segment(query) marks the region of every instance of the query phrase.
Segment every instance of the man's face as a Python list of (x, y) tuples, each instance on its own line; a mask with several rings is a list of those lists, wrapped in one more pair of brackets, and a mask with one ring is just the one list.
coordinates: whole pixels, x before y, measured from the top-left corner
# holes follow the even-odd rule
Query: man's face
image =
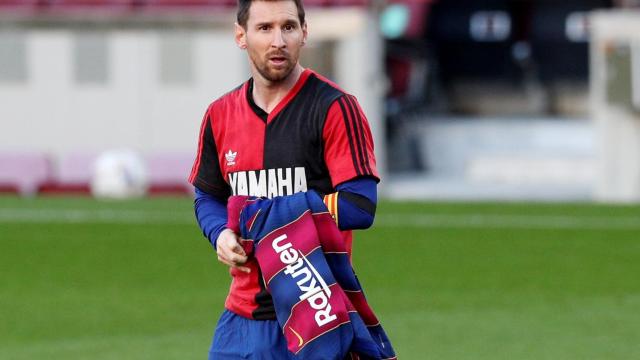
[(300, 49), (306, 40), (306, 25), (300, 24), (296, 5), (293, 1), (287, 0), (277, 1), (254, 1), (250, 6), (246, 29), (236, 25), (236, 41), (241, 48), (246, 48), (251, 62), (260, 75), (265, 79), (271, 82), (278, 82), (284, 80), (292, 71), (298, 62)]

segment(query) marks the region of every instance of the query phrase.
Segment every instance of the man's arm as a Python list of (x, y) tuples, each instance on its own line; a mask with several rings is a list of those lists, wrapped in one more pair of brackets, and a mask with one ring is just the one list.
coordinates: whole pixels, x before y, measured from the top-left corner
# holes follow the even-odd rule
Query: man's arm
[(337, 192), (330, 194), (324, 196), (324, 202), (341, 230), (365, 229), (370, 227), (373, 223), (375, 215), (377, 200), (377, 183), (376, 179), (368, 177), (361, 177), (339, 184), (336, 188)]
[(374, 151), (373, 139), (368, 122), (361, 108), (353, 96), (345, 95), (336, 100), (329, 108), (323, 129), (324, 159), (330, 174), (332, 184), (336, 189), (339, 184), (359, 178), (372, 178), (379, 182)]
[(196, 196), (194, 203), (195, 214), (199, 225), (203, 233), (215, 248), (218, 256), (218, 260), (230, 266), (234, 267), (249, 273), (249, 269), (243, 266), (247, 259), (246, 255), (239, 243), (237, 235), (226, 228), (227, 215), (226, 202), (220, 199), (225, 199), (230, 195), (230, 190), (223, 178), (217, 158), (217, 148), (213, 134), (211, 122), (211, 105), (204, 114), (199, 135), (198, 151), (189, 180), (195, 187)]
[(346, 94), (335, 100), (329, 108), (323, 130), (324, 154), (326, 164), (331, 176), (332, 184), (337, 192), (324, 196), (324, 201), (341, 230), (362, 229), (367, 228), (372, 225), (375, 214), (377, 199), (377, 185), (379, 181), (375, 158), (373, 140), (367, 119), (354, 96)]
[(195, 194), (194, 207), (196, 218), (204, 236), (210, 241), (214, 248), (217, 248), (217, 240), (221, 233), (226, 228), (227, 220), (227, 211), (225, 202), (213, 195), (209, 194), (197, 187), (195, 187)]
[(225, 199), (231, 194), (229, 186), (225, 181), (219, 164), (217, 147), (212, 128), (212, 121), (211, 110), (213, 105), (210, 105), (204, 115), (200, 129), (197, 154), (189, 178), (189, 182), (202, 191), (216, 196), (221, 199)]
[(231, 267), (235, 267), (244, 272), (250, 272), (249, 267), (241, 266), (246, 263), (247, 259), (246, 253), (240, 244), (238, 236), (226, 227), (227, 223), (227, 210), (225, 202), (214, 196), (196, 187), (195, 192), (194, 210), (199, 225), (205, 237), (207, 237), (216, 250), (219, 261)]

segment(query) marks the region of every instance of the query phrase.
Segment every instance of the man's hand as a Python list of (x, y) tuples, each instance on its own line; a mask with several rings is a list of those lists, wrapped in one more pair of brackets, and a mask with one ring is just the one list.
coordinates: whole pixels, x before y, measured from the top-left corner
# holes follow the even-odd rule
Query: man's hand
[(251, 271), (249, 267), (243, 266), (247, 261), (247, 256), (239, 241), (239, 237), (231, 229), (225, 229), (220, 234), (216, 242), (217, 248), (216, 250), (219, 261), (231, 267), (247, 273)]

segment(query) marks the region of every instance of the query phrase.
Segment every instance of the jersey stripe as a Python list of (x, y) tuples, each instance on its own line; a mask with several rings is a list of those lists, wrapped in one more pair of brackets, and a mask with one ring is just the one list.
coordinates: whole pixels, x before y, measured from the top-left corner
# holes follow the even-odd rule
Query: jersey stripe
[(358, 122), (356, 116), (357, 109), (355, 112), (353, 106), (350, 100), (350, 98), (347, 94), (345, 101), (349, 109), (350, 118), (354, 131), (356, 147), (359, 160), (359, 164), (361, 168), (361, 173), (365, 175), (367, 174), (367, 170), (364, 166), (364, 162), (363, 145), (361, 138), (360, 130), (358, 126)]
[(197, 175), (200, 167), (202, 152), (203, 151), (204, 137), (206, 125), (209, 122), (208, 109), (201, 124), (200, 131), (198, 146), (198, 151), (197, 156), (192, 168), (188, 181), (193, 184), (195, 178)]
[(364, 161), (363, 162), (364, 173), (367, 175), (372, 175), (372, 171), (370, 165), (368, 152), (366, 146), (366, 141), (363, 128), (364, 126), (363, 122), (364, 122), (360, 109), (357, 105), (355, 97), (351, 96), (347, 96), (356, 115), (355, 117), (356, 123), (358, 127), (358, 132), (361, 142), (361, 150), (365, 157), (360, 159)]
[(368, 175), (373, 175), (373, 170), (372, 172), (369, 156), (369, 152), (367, 148), (367, 144), (365, 132), (365, 126), (366, 118), (365, 118), (361, 108), (357, 105), (357, 101), (354, 96), (352, 98), (353, 104), (357, 111), (359, 122), (359, 126), (363, 129), (361, 133), (363, 144), (363, 151), (365, 155), (365, 166), (368, 172)]
[(344, 120), (347, 138), (349, 142), (354, 167), (358, 176), (362, 175), (362, 171), (360, 170), (359, 163), (356, 157), (356, 152), (354, 148), (353, 137), (352, 131), (350, 126), (348, 112), (347, 114), (346, 108), (343, 97), (338, 99), (338, 100), (343, 116), (343, 120)]

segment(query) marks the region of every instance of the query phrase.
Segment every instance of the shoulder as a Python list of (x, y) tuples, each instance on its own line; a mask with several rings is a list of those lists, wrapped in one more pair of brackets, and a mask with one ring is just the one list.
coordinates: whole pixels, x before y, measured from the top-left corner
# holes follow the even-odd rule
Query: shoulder
[(310, 72), (305, 86), (307, 89), (317, 101), (321, 102), (329, 106), (335, 102), (338, 99), (345, 96), (350, 96), (345, 91), (332, 81), (321, 75), (311, 70), (307, 70)]
[(309, 77), (310, 81), (312, 78), (316, 83), (325, 87), (328, 87), (332, 89), (332, 91), (342, 94), (346, 94), (346, 92), (339, 86), (334, 82), (330, 80), (322, 75), (312, 70), (309, 70), (310, 74)]
[(241, 103), (246, 100), (245, 96), (244, 96), (248, 82), (245, 82), (228, 92), (218, 98), (211, 103), (210, 104), (207, 109), (207, 113), (211, 116), (218, 115), (236, 107)]
[(323, 101), (328, 111), (328, 115), (343, 115), (349, 112), (357, 112), (362, 113), (360, 105), (356, 97), (342, 89), (339, 85), (319, 74), (312, 71), (310, 78), (312, 86), (317, 88), (318, 98)]

